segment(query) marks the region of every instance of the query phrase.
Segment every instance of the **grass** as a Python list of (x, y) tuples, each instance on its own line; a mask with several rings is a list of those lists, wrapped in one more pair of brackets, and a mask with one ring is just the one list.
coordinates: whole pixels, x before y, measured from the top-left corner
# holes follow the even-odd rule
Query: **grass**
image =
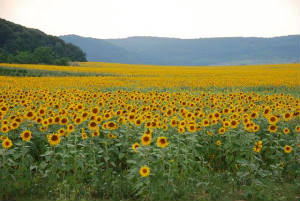
[(74, 76), (78, 77), (91, 76), (114, 76), (116, 75), (101, 73), (84, 73), (61, 71), (44, 70), (30, 69), (21, 68), (7, 67), (0, 66), (0, 76), (4, 76), (23, 77), (48, 77), (52, 76), (57, 77), (63, 77)]
[[(204, 182), (205, 188), (198, 188), (194, 186), (190, 186), (190, 188), (195, 188), (195, 192), (185, 197), (180, 197), (176, 199), (172, 199), (168, 201), (175, 200), (204, 201), (271, 201), (299, 201), (300, 198), (299, 183), (288, 183), (286, 182), (280, 183), (269, 180), (265, 180), (264, 183), (259, 183), (251, 186), (243, 185), (236, 188), (232, 184), (220, 183), (220, 181), (214, 181), (220, 176), (216, 176), (216, 177)], [(38, 197), (33, 195), (31, 196), (27, 196), (15, 198), (10, 198), (2, 201), (69, 201), (74, 200), (71, 195), (68, 197)], [(133, 199), (125, 199), (119, 198), (115, 199), (107, 197), (107, 198), (84, 197), (82, 198), (75, 198), (75, 200), (82, 201), (113, 201), (117, 200), (128, 201), (140, 201)]]

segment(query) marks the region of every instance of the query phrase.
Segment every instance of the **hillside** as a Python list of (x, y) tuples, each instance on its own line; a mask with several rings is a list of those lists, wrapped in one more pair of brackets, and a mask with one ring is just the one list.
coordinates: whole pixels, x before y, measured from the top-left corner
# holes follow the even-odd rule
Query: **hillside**
[(86, 61), (85, 55), (83, 51), (78, 47), (70, 43), (66, 43), (59, 38), (54, 36), (48, 35), (36, 29), (27, 28), (23, 26), (10, 22), (0, 18), (0, 62), (28, 63), (34, 63), (57, 64), (63, 64), (69, 61)]
[(107, 62), (124, 63), (130, 63), (141, 62), (144, 60), (140, 60), (139, 55), (133, 52), (128, 51), (124, 48), (111, 44), (111, 43), (104, 40), (86, 37), (82, 37), (75, 35), (68, 35), (64, 36), (59, 37), (66, 42), (67, 42), (75, 44), (81, 48), (86, 54), (87, 60), (90, 61), (103, 61)]
[(196, 39), (161, 38), (162, 37), (132, 37), (121, 39), (94, 39), (82, 37), (74, 35), (60, 36), (60, 38), (79, 46), (86, 52), (88, 61), (94, 61), (113, 62), (139, 64), (172, 65), (237, 65), (256, 64), (279, 63), (289, 63), (300, 62), (300, 35), (295, 35), (269, 38), (247, 37), (204, 38)]

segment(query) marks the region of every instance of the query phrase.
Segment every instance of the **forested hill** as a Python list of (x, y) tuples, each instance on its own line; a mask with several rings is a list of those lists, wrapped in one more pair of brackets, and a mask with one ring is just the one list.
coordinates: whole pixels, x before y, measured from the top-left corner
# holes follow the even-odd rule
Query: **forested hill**
[(294, 35), (270, 38), (248, 37), (234, 37), (212, 38), (186, 39), (154, 37), (133, 37), (118, 39), (99, 39), (82, 37), (74, 35), (68, 35), (59, 37), (68, 42), (70, 42), (81, 47), (86, 54), (88, 61), (116, 62), (121, 63), (144, 64), (171, 65), (235, 65), (258, 64), (285, 63), (300, 63), (300, 35)]
[(69, 61), (87, 61), (84, 52), (78, 47), (70, 43), (65, 42), (59, 38), (54, 36), (48, 35), (36, 29), (27, 28), (23, 26), (10, 22), (0, 18), (0, 62), (19, 63), (33, 63), (54, 64), (65, 65)]

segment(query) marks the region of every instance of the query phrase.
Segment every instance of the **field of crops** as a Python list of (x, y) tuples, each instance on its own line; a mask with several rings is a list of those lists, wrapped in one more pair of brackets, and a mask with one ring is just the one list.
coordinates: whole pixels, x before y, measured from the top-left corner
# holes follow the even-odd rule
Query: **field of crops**
[(93, 199), (112, 200), (225, 200), (227, 195), (234, 200), (299, 200), (300, 162), (300, 68), (300, 64), (262, 65), (257, 66), (199, 67), (154, 66), (83, 62), (76, 66), (56, 66), (9, 64), (0, 64), (0, 68), (25, 70), (34, 76), (36, 71), (72, 72), (72, 76), (56, 76), (44, 74), (40, 77), (0, 76), (0, 133), (2, 146), (0, 148), (0, 199), (8, 200), (32, 195), (55, 200)]

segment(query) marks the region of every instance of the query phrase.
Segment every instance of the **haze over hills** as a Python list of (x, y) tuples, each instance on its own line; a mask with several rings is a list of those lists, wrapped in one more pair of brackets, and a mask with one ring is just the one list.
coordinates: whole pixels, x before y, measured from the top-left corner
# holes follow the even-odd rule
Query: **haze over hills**
[(66, 35), (59, 37), (67, 42), (72, 43), (80, 47), (86, 54), (88, 61), (97, 61), (137, 64), (172, 65), (235, 65), (258, 64), (281, 63), (289, 63), (300, 62), (300, 35), (294, 35), (269, 38), (247, 37), (202, 38), (194, 39), (162, 38), (164, 37), (132, 37), (120, 39), (99, 39), (83, 37), (75, 35)]

